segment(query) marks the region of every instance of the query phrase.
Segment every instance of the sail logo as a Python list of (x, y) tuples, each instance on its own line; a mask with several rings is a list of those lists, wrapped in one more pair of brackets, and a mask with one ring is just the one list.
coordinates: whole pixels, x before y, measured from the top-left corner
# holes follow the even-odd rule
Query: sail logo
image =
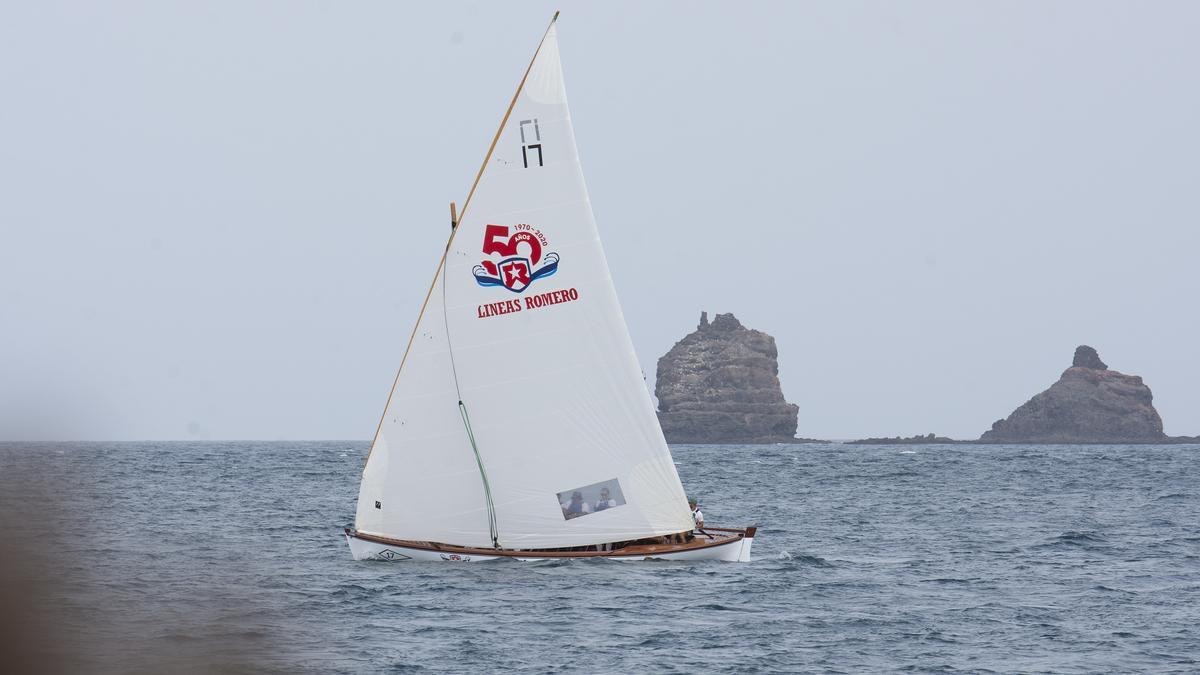
[(499, 286), (515, 293), (522, 293), (536, 280), (550, 276), (557, 272), (560, 257), (555, 252), (543, 253), (543, 248), (549, 243), (541, 231), (527, 224), (515, 225), (511, 234), (508, 226), (488, 224), (485, 230), (482, 251), (488, 257), (472, 269), (473, 276), (479, 285), (484, 287)]

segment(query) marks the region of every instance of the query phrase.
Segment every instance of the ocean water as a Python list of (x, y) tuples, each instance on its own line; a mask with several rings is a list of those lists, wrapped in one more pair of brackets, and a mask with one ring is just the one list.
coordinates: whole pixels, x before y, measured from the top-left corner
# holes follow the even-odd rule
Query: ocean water
[(73, 672), (258, 671), (291, 672), (860, 672), (869, 671), (1072, 672), (1123, 671), (1197, 672), (1200, 663), (1200, 446), (675, 446), (672, 450), (685, 485), (713, 525), (760, 525), (751, 564), (583, 561), (469, 564), (355, 563), (340, 533), (353, 518), (358, 479), (368, 445), (362, 442), (178, 443), (0, 446), (8, 558), (35, 561), (17, 570), (41, 614), (23, 623), (48, 635), (43, 661)]

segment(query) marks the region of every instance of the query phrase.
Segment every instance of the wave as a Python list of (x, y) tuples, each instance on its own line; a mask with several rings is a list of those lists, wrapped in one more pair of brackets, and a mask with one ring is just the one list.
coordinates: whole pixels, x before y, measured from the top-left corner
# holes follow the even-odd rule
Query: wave
[(1095, 532), (1077, 531), (1067, 531), (1057, 537), (1056, 540), (1067, 542), (1092, 543), (1107, 543), (1107, 538), (1100, 534)]
[(1079, 548), (1093, 550), (1107, 548), (1110, 542), (1103, 534), (1095, 531), (1066, 531), (1032, 548)]
[(1190, 499), (1193, 496), (1183, 493), (1171, 493), (1157, 497), (1152, 501), (1174, 501)]

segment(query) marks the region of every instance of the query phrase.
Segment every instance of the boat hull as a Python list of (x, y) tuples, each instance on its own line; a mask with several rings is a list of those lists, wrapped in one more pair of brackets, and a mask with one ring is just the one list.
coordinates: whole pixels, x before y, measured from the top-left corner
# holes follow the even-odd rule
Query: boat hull
[(347, 527), (345, 535), (354, 559), (385, 562), (486, 562), (501, 559), (514, 559), (524, 561), (535, 561), (586, 558), (600, 558), (623, 561), (660, 560), (692, 561), (713, 560), (732, 562), (749, 562), (755, 528), (740, 530), (722, 530), (699, 536), (693, 542), (683, 545), (636, 545), (613, 551), (549, 551), (493, 550), (397, 540), (357, 532)]

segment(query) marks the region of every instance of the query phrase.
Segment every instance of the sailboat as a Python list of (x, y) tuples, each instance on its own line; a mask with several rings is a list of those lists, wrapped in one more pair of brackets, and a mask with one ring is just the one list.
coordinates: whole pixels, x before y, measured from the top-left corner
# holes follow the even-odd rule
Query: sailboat
[(597, 231), (579, 161), (565, 94), (554, 15), (502, 120), (460, 212), (451, 204), (451, 233), (403, 357), (363, 471), (354, 526), (344, 532), (355, 560), (476, 562), (508, 558), (523, 560), (582, 558), (749, 561), (755, 528), (697, 528), (634, 352)]

